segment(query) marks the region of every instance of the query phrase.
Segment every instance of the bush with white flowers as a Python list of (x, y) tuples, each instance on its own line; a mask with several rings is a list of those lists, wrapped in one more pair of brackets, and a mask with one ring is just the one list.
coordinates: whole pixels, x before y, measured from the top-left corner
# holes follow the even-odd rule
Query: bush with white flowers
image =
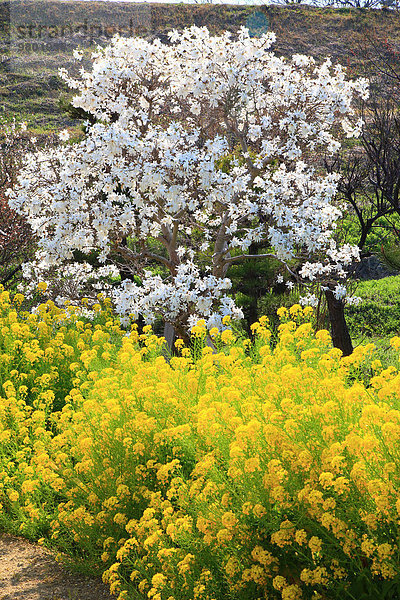
[[(332, 66), (329, 60), (318, 66), (312, 58), (296, 54), (290, 61), (276, 56), (270, 49), (275, 37), (271, 32), (252, 39), (244, 28), (234, 35), (211, 36), (207, 29), (194, 27), (170, 33), (170, 44), (136, 38), (115, 37), (109, 46), (94, 53), (92, 71), (81, 70), (81, 79), (74, 79), (61, 69), (62, 78), (78, 92), (72, 102), (96, 118), (82, 141), (70, 145), (64, 132), (60, 147), (29, 155), (10, 198), (11, 206), (25, 215), (41, 241), (41, 258), (49, 267), (71, 261), (76, 250), (86, 253), (97, 250), (101, 263), (123, 265), (141, 278), (142, 284), (124, 280), (113, 296), (119, 313), (142, 314), (149, 323), (159, 314), (169, 323), (190, 325), (195, 314), (214, 326), (225, 313), (241, 314), (227, 294), (229, 287), (227, 273), (231, 263), (252, 258), (248, 251), (252, 242), (264, 240), (273, 255), (289, 266), (294, 257), (304, 262), (300, 275), (305, 281), (338, 281), (359, 252), (353, 247), (337, 248), (332, 236), (341, 212), (333, 203), (338, 176), (324, 173), (315, 158), (325, 151), (334, 152), (340, 147), (340, 137), (358, 135), (362, 123), (354, 117), (352, 105), (355, 96), (368, 96), (366, 80), (349, 81), (342, 66)], [(162, 267), (156, 275), (153, 268), (157, 263)]]

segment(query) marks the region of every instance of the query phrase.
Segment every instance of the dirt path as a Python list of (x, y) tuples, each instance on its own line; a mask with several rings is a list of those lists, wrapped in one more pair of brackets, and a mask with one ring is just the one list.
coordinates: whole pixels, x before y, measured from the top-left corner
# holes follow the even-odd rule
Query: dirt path
[(31, 543), (24, 539), (5, 534), (0, 534), (0, 600), (112, 600), (106, 586), (99, 580), (71, 573), (57, 563), (53, 555), (49, 550)]

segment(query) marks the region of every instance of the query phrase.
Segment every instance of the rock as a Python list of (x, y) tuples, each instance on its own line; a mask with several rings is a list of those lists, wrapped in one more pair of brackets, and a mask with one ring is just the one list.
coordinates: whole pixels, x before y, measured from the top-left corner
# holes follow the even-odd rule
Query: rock
[(385, 277), (397, 275), (400, 273), (390, 268), (386, 265), (375, 255), (373, 255), (362, 258), (360, 262), (356, 264), (353, 274), (353, 277), (357, 279), (364, 280), (381, 279)]

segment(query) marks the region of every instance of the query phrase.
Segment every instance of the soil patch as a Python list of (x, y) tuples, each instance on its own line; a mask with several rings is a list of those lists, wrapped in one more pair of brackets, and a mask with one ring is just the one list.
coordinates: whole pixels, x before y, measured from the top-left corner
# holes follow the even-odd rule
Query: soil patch
[(47, 549), (20, 538), (7, 534), (0, 534), (0, 600), (112, 600), (108, 589), (100, 580), (77, 574), (71, 573), (57, 562), (53, 553)]

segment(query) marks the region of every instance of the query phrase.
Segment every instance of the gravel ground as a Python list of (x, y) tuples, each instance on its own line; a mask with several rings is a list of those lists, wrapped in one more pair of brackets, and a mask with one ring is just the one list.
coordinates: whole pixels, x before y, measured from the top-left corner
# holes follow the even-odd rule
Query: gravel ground
[(71, 573), (56, 562), (54, 554), (47, 549), (29, 542), (24, 539), (5, 534), (0, 534), (0, 600), (112, 600), (107, 588), (100, 580)]

